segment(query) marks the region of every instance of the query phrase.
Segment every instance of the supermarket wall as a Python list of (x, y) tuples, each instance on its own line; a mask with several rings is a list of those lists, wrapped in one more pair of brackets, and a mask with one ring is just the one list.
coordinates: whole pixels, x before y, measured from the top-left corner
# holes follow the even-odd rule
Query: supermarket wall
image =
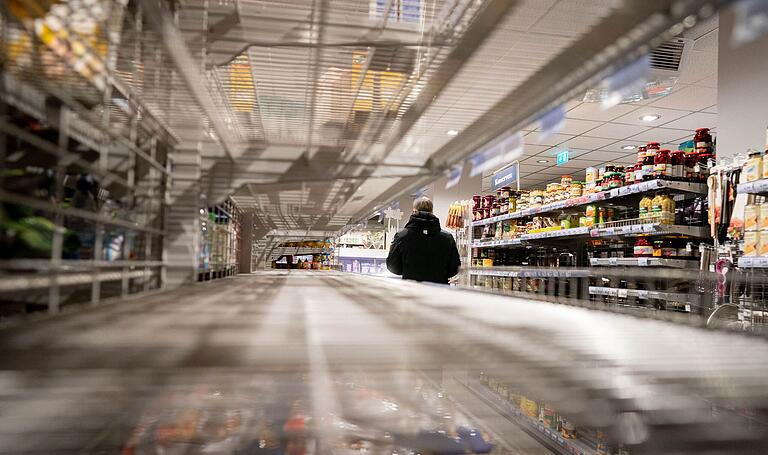
[(720, 24), (718, 48), (718, 105), (717, 152), (719, 157), (729, 157), (739, 152), (744, 152), (748, 149), (762, 150), (765, 146), (765, 130), (768, 125), (768, 60), (768, 33), (751, 42), (738, 47), (732, 44), (732, 35), (736, 22), (736, 15), (732, 6), (720, 12)]

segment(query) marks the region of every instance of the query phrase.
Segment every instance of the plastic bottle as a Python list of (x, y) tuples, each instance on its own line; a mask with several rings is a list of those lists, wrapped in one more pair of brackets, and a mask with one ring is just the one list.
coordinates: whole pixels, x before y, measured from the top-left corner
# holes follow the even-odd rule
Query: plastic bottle
[(644, 196), (641, 200), (639, 206), (639, 218), (643, 219), (647, 218), (651, 216), (652, 208), (652, 199), (648, 196)]

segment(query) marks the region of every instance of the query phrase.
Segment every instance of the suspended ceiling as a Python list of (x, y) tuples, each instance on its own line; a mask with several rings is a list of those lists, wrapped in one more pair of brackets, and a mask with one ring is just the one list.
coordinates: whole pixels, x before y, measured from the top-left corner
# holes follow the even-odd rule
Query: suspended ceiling
[[(217, 2), (185, 1), (171, 18), (191, 64), (184, 68), (177, 49), (167, 49), (175, 34), (149, 34), (138, 22), (126, 27), (117, 66), (130, 67), (132, 45), (141, 37), (143, 52), (164, 43), (177, 70), (166, 75), (168, 81), (142, 81), (149, 105), (162, 112), (184, 147), (196, 147), (202, 153), (202, 187), (212, 203), (229, 194), (245, 209), (254, 209), (262, 229), (337, 229), (363, 215), (365, 211), (418, 178), (439, 178), (444, 168), (432, 162), (439, 153), (475, 134), (473, 122), (505, 122), (504, 115), (494, 119), (491, 110), (600, 24), (609, 22), (628, 5), (617, 0), (429, 0), (418, 2), (419, 10), (405, 11), (405, 0), (269, 0), (222, 0)], [(525, 185), (543, 183), (562, 174), (607, 161), (628, 162), (632, 155), (619, 147), (654, 140), (676, 144), (698, 126), (715, 126), (716, 24), (698, 37), (674, 92), (666, 98), (638, 105), (620, 105), (606, 112), (589, 103), (569, 102), (565, 130), (542, 142), (534, 126), (525, 127), (525, 156), (521, 173)], [(566, 147), (572, 152), (570, 166), (558, 168), (536, 162)], [(646, 109), (663, 115), (656, 124), (637, 120)], [(150, 13), (153, 2), (141, 1)], [(446, 133), (457, 129), (458, 139)]]

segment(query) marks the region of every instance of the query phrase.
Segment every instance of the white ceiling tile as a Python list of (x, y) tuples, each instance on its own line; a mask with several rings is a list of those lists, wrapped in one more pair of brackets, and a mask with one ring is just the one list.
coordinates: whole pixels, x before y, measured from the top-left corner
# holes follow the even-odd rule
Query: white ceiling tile
[(594, 161), (608, 161), (620, 159), (627, 154), (623, 151), (621, 153), (617, 153), (601, 150), (595, 150), (587, 153), (581, 156), (582, 160), (583, 159)]
[(715, 73), (696, 82), (694, 85), (708, 87), (717, 89), (718, 77), (716, 73)]
[[(668, 122), (678, 119), (688, 114), (688, 111), (682, 111), (660, 108), (661, 107), (644, 106), (620, 117), (614, 120), (616, 122), (651, 127), (656, 127)], [(647, 115), (649, 114), (653, 114), (662, 116), (658, 120), (647, 122), (640, 119), (643, 115)]]
[(717, 114), (718, 113), (718, 109), (717, 105), (712, 105), (714, 106), (711, 106), (702, 110), (702, 112)]
[(541, 139), (539, 132), (534, 131), (527, 134), (524, 139), (524, 144), (541, 145), (547, 145), (552, 146), (558, 144), (567, 140), (575, 136), (572, 135), (558, 134), (551, 135), (545, 139)]
[(639, 142), (641, 143), (656, 142), (662, 143), (676, 140), (681, 137), (691, 134), (688, 130), (684, 130), (663, 128), (653, 128), (629, 138), (630, 141)]
[(665, 124), (664, 127), (688, 130), (692, 136), (696, 128), (703, 128), (701, 127), (711, 128), (716, 127), (718, 122), (718, 114), (705, 113), (701, 112), (699, 113), (693, 113), (687, 116)]
[(589, 120), (573, 119), (566, 119), (566, 120), (560, 133), (565, 134), (579, 135), (584, 133), (596, 127), (600, 126), (603, 122)]
[(681, 69), (681, 74), (677, 83), (694, 83), (710, 76), (717, 74), (717, 52), (707, 51), (698, 51), (694, 49), (688, 53)]
[(664, 108), (697, 111), (717, 103), (717, 90), (713, 88), (698, 86), (686, 86), (674, 92), (651, 103), (650, 106), (653, 107), (657, 106)]
[(540, 153), (550, 148), (552, 146), (546, 145), (524, 144), (523, 147), (523, 157), (531, 157)]
[(616, 141), (613, 139), (609, 139), (596, 137), (582, 136), (577, 136), (559, 145), (560, 147), (564, 146), (570, 148), (593, 150), (602, 148)]
[(621, 153), (625, 154), (632, 153), (636, 153), (637, 148), (633, 149), (625, 150), (621, 147), (628, 145), (634, 145), (636, 148), (642, 145), (646, 145), (647, 141), (627, 140), (623, 140), (616, 143), (607, 146), (600, 149), (600, 150), (605, 151), (616, 153)]
[(587, 132), (589, 136), (596, 137), (614, 139), (623, 139), (640, 133), (650, 128), (648, 127), (639, 125), (635, 125), (615, 123), (605, 123), (600, 126)]
[(637, 106), (629, 104), (620, 104), (605, 110), (602, 107), (600, 103), (581, 103), (581, 104), (568, 111), (566, 115), (569, 118), (603, 121), (610, 121), (615, 119), (636, 109), (637, 109)]

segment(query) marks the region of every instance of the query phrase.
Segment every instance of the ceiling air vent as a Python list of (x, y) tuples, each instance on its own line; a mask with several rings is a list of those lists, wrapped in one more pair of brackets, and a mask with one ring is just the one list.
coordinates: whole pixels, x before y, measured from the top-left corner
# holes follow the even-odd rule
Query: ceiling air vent
[(649, 56), (651, 69), (656, 70), (679, 72), (683, 63), (683, 57), (692, 42), (689, 39), (677, 38), (664, 43), (652, 51)]

